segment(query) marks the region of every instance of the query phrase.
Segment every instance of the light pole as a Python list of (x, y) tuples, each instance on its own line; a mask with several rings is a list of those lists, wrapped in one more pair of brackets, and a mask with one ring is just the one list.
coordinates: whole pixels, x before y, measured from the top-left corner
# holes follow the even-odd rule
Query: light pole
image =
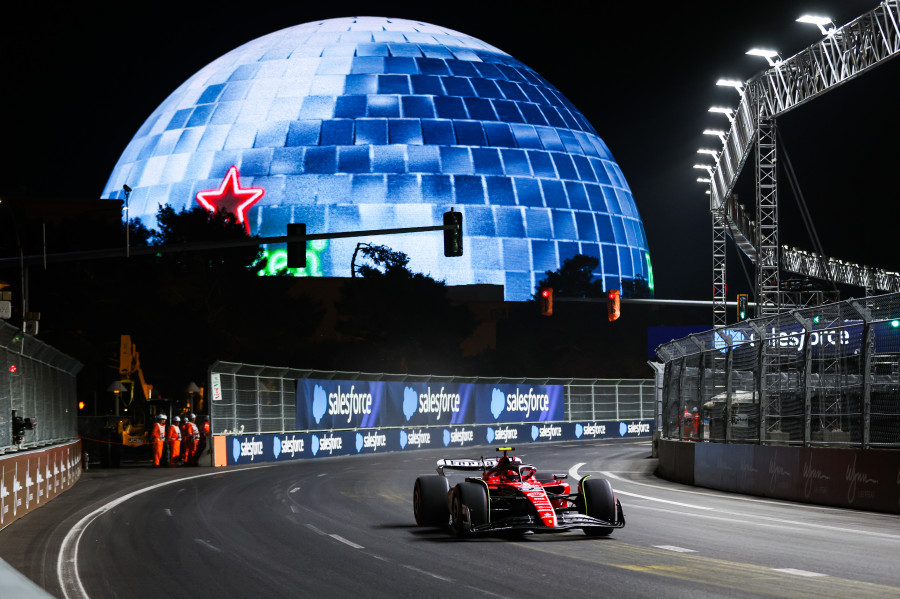
[(126, 183), (123, 187), (125, 195), (125, 214), (126, 236), (126, 258), (130, 257), (130, 229), (129, 198), (132, 190)]

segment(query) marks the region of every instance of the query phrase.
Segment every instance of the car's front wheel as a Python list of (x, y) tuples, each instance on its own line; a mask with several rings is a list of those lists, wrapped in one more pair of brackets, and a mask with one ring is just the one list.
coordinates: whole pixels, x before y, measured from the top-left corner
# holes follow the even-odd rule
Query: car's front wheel
[[(577, 503), (579, 511), (587, 515), (604, 521), (613, 524), (617, 523), (617, 504), (613, 490), (608, 480), (596, 478), (584, 478), (579, 484), (579, 499)], [(609, 536), (614, 528), (609, 527), (595, 526), (583, 528), (584, 533), (589, 536)]]
[(450, 499), (450, 517), (452, 530), (459, 537), (464, 537), (470, 535), (472, 527), (488, 523), (488, 495), (487, 488), (481, 484), (469, 482), (463, 482), (453, 488)]

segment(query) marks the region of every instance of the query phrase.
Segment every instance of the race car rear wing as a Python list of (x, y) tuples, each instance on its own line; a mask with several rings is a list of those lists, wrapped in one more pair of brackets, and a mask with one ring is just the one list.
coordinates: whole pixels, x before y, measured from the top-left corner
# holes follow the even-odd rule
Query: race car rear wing
[[(437, 460), (437, 470), (440, 475), (445, 475), (445, 469), (463, 471), (484, 471), (490, 468), (497, 466), (499, 460), (491, 458), (482, 458), (477, 460), (469, 459), (441, 459)], [(517, 464), (522, 464), (522, 460), (516, 457), (510, 456), (510, 462)]]

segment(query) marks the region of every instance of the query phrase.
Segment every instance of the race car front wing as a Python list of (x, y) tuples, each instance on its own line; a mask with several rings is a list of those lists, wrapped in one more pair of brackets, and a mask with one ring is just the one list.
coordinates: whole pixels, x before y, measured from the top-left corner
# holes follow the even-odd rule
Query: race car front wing
[(470, 533), (483, 533), (513, 531), (532, 531), (536, 533), (553, 533), (572, 529), (596, 527), (609, 528), (624, 528), (625, 520), (621, 505), (617, 500), (617, 513), (616, 522), (612, 523), (604, 520), (573, 511), (557, 511), (557, 526), (547, 527), (538, 516), (534, 515), (502, 516), (496, 519), (497, 514), (491, 514), (490, 522), (470, 527)]

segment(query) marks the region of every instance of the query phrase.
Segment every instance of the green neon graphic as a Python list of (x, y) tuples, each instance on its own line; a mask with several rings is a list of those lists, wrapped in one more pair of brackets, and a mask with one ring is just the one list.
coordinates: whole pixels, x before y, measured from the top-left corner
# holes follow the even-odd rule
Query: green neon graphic
[(262, 250), (267, 259), (267, 267), (257, 272), (258, 276), (273, 276), (281, 274), (298, 277), (323, 277), (322, 262), (322, 255), (328, 247), (328, 240), (312, 240), (307, 242), (306, 260), (307, 266), (303, 269), (291, 269), (287, 267), (287, 251), (285, 247), (269, 248)]
[(654, 282), (653, 271), (650, 257), (649, 252), (645, 252), (645, 258), (647, 266), (648, 276), (648, 287), (651, 292), (654, 290)]

